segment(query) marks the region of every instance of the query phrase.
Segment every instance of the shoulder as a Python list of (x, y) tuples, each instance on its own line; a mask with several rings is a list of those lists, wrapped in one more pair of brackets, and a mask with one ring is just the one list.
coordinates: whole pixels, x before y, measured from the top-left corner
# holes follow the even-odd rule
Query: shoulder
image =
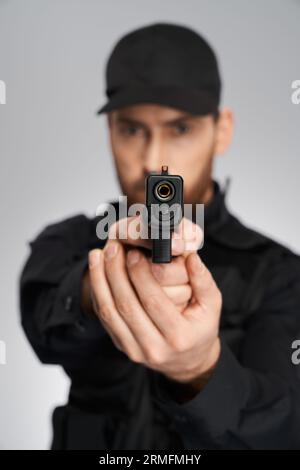
[(66, 246), (70, 249), (76, 249), (86, 247), (90, 249), (103, 244), (103, 241), (98, 238), (97, 231), (97, 225), (104, 216), (102, 213), (98, 215), (90, 216), (83, 213), (77, 213), (64, 218), (52, 221), (39, 231), (36, 236), (31, 239), (28, 244), (33, 247), (44, 243), (59, 243)]
[(300, 289), (300, 255), (288, 246), (242, 222), (234, 215), (229, 212), (226, 222), (209, 236), (209, 256), (213, 258), (213, 272), (222, 289), (224, 296), (224, 304), (228, 310), (233, 311), (253, 312), (263, 303), (273, 309), (277, 299), (279, 304), (283, 305), (283, 298), (288, 298), (290, 302), (298, 302)]
[(63, 244), (67, 245), (71, 248), (86, 243), (89, 239), (91, 231), (92, 231), (93, 219), (82, 213), (78, 213), (61, 219), (55, 220), (49, 223), (42, 229), (38, 233), (30, 242), (31, 246), (42, 244), (44, 242), (50, 243), (55, 242), (60, 242)]
[(235, 260), (234, 262), (240, 267), (246, 277), (252, 273), (259, 279), (259, 274), (263, 275), (266, 284), (273, 283), (276, 279), (275, 286), (291, 283), (300, 283), (300, 254), (286, 244), (280, 242), (274, 238), (263, 233), (242, 222), (239, 218), (229, 212), (227, 221), (220, 229), (211, 235), (214, 244), (218, 244), (222, 251), (228, 252), (228, 256)]
[(300, 258), (300, 255), (294, 251), (291, 247), (262, 232), (257, 230), (245, 223), (235, 215), (229, 212), (226, 222), (217, 230), (214, 233), (210, 234), (210, 238), (216, 243), (220, 244), (230, 249), (241, 251), (261, 252), (268, 249), (272, 249), (282, 253)]

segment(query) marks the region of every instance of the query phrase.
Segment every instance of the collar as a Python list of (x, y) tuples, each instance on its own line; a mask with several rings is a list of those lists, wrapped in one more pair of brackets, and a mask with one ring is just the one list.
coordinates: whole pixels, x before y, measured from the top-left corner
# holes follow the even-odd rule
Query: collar
[(229, 213), (226, 204), (226, 198), (230, 184), (231, 178), (227, 177), (224, 187), (221, 188), (220, 184), (215, 180), (213, 178), (214, 192), (213, 196), (209, 203), (204, 205), (204, 234), (209, 235), (217, 230), (225, 223), (226, 223), (229, 217)]
[[(223, 246), (238, 249), (246, 249), (267, 243), (268, 239), (265, 235), (259, 233), (240, 223), (238, 219), (229, 212), (226, 205), (226, 199), (231, 181), (230, 177), (227, 177), (223, 187), (215, 180), (213, 178), (214, 191), (212, 199), (204, 206), (204, 228), (204, 235), (205, 239), (210, 238), (216, 241)], [(115, 207), (117, 219), (119, 219), (119, 206), (118, 201), (114, 200), (109, 202)], [(101, 214), (94, 219), (96, 223)]]
[[(226, 223), (230, 215), (227, 209), (226, 204), (226, 198), (228, 191), (230, 183), (230, 177), (227, 177), (225, 183), (224, 187), (221, 188), (220, 184), (215, 180), (213, 179), (214, 190), (212, 199), (208, 203), (204, 205), (204, 227), (201, 227), (206, 235), (209, 235), (218, 230), (222, 225)], [(116, 213), (116, 217), (118, 221), (119, 218), (119, 201), (114, 200), (109, 202), (114, 206)]]
[(226, 205), (226, 199), (231, 181), (231, 177), (227, 177), (225, 183), (224, 187), (221, 188), (219, 183), (215, 180), (213, 180), (214, 186), (214, 194), (210, 202), (204, 206), (204, 238), (210, 238), (222, 245), (224, 247), (238, 249), (250, 249), (260, 245), (264, 245), (268, 243), (268, 238), (264, 235), (247, 226), (240, 222), (238, 218), (229, 212)]

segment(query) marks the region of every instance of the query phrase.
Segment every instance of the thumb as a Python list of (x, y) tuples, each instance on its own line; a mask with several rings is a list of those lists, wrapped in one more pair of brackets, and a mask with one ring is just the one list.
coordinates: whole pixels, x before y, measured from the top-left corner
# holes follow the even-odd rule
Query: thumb
[(184, 217), (179, 225), (175, 230), (172, 235), (172, 251), (177, 255), (181, 254), (186, 258), (190, 253), (195, 252), (200, 249), (203, 245), (204, 236), (203, 235), (203, 231), (199, 225), (194, 223), (188, 218)]
[(198, 304), (204, 308), (209, 308), (216, 307), (221, 299), (221, 293), (218, 288), (210, 271), (205, 265), (197, 253), (193, 252), (188, 255), (186, 259), (186, 265), (189, 277), (194, 299)]

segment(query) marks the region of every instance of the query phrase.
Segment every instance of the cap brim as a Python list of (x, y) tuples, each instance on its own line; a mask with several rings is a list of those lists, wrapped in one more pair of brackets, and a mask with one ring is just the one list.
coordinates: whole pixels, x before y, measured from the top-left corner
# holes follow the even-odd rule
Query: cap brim
[(198, 115), (206, 115), (217, 111), (218, 107), (218, 98), (206, 90), (201, 91), (187, 88), (176, 87), (140, 86), (141, 85), (124, 89), (114, 93), (106, 104), (97, 110), (96, 114), (106, 113), (120, 108), (136, 104), (148, 103), (157, 104), (164, 106), (172, 107)]

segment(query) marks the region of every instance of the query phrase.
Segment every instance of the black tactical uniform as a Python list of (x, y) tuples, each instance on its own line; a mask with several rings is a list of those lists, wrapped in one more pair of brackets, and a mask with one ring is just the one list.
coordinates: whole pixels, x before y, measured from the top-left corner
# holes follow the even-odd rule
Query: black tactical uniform
[(31, 244), (31, 253), (22, 273), (20, 283), (20, 303), (23, 329), (42, 363), (61, 364), (71, 380), (68, 405), (55, 409), (53, 416), (54, 435), (52, 449), (229, 449), (300, 448), (300, 367), (292, 363), (292, 342), (300, 336), (300, 257), (289, 249), (245, 226), (234, 216), (228, 212), (225, 202), (226, 191), (214, 180), (215, 191), (214, 198), (205, 208), (205, 243), (199, 253), (212, 274), (223, 295), (223, 306), (221, 318), (221, 355), (215, 371), (204, 389), (188, 402), (180, 403), (174, 399), (172, 384), (161, 374), (129, 360), (127, 356), (116, 348), (99, 321), (85, 316), (80, 308), (80, 282), (87, 265), (87, 254), (90, 249), (104, 245), (96, 236), (96, 224), (99, 218), (91, 219), (81, 214), (46, 227)]

